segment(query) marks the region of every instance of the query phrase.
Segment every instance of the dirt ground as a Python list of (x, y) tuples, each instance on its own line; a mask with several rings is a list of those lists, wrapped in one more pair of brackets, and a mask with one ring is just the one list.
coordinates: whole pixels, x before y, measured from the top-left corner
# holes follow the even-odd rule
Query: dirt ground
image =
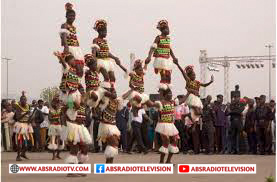
[[(82, 180), (83, 182), (87, 181), (94, 182), (122, 182), (126, 181), (137, 182), (152, 182), (156, 181), (161, 182), (180, 182), (178, 181), (187, 182), (228, 182), (264, 182), (266, 177), (271, 175), (276, 177), (275, 156), (247, 155), (189, 155), (178, 154), (173, 156), (173, 163), (178, 164), (257, 164), (257, 174), (225, 174), (221, 175), (215, 174), (177, 174), (177, 167), (174, 168), (174, 174), (166, 174), (162, 175), (158, 174), (145, 174), (133, 175), (129, 174), (113, 175), (99, 175), (93, 174), (93, 170), (94, 163), (103, 163), (105, 159), (104, 158), (103, 153), (89, 154), (92, 171), (87, 177), (81, 177), (69, 178), (64, 174), (9, 174), (9, 164), (17, 164), (21, 163), (32, 164), (63, 164), (64, 160), (59, 160), (51, 161), (51, 153), (27, 153), (27, 156), (32, 160), (26, 160), (19, 162), (15, 162), (16, 153), (10, 152), (2, 152), (1, 171), (2, 172), (1, 176), (2, 182), (33, 182), (31, 181), (40, 182), (48, 182), (75, 181)], [(140, 154), (132, 154), (132, 155), (120, 153), (114, 160), (115, 163), (157, 163), (159, 160), (159, 155), (155, 153), (150, 153), (146, 155)], [(66, 152), (61, 155), (64, 159), (67, 154)]]

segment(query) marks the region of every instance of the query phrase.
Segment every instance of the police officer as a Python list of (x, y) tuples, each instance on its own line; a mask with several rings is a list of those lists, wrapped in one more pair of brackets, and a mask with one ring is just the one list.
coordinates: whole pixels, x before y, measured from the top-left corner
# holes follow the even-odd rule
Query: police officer
[(215, 118), (215, 113), (211, 105), (211, 100), (209, 99), (205, 99), (204, 102), (203, 112), (202, 119), (203, 124), (202, 127), (202, 133), (204, 148), (206, 153), (209, 154), (213, 154), (214, 152), (214, 136), (215, 130), (214, 126)]
[(260, 96), (260, 101), (259, 105), (256, 109), (255, 112), (256, 128), (258, 137), (259, 151), (261, 155), (267, 154), (271, 154), (272, 152), (271, 148), (272, 146), (272, 140), (271, 125), (270, 121), (274, 119), (274, 114), (270, 108), (265, 104), (266, 98), (265, 94)]
[(230, 125), (231, 133), (231, 154), (238, 154), (239, 152), (239, 145), (240, 133), (242, 129), (242, 113), (244, 110), (244, 104), (240, 103), (240, 95), (238, 92), (234, 94), (234, 97), (229, 107), (228, 108), (228, 114), (226, 115), (230, 115), (231, 127)]

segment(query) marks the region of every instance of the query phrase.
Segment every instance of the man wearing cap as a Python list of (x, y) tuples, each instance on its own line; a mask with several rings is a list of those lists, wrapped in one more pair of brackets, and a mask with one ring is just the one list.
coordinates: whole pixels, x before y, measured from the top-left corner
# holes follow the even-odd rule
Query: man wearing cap
[(257, 134), (258, 135), (259, 153), (262, 155), (267, 154), (271, 154), (272, 152), (271, 148), (272, 146), (272, 140), (271, 125), (270, 121), (274, 119), (274, 112), (265, 104), (266, 98), (265, 94), (260, 96), (260, 101), (259, 105), (256, 109), (255, 112), (255, 118)]
[(207, 98), (208, 99), (203, 100), (203, 116), (202, 114), (203, 129), (202, 131), (203, 143), (206, 154), (213, 154), (214, 152), (214, 136), (215, 130), (214, 126), (215, 118), (216, 118), (215, 113), (211, 105), (211, 100)]
[(242, 127), (242, 113), (244, 110), (244, 105), (240, 103), (240, 94), (237, 92), (234, 96), (229, 108), (228, 107), (227, 115), (229, 115), (232, 117), (230, 118), (231, 124), (230, 128), (231, 130), (231, 153), (234, 154), (238, 154), (239, 152), (239, 144), (240, 134)]
[(241, 95), (240, 94), (239, 85), (235, 85), (235, 90), (233, 91), (231, 91), (231, 102), (234, 98), (236, 94), (237, 95), (240, 97)]
[(214, 109), (216, 117), (215, 120), (215, 128), (216, 136), (217, 152), (222, 154), (226, 151), (224, 151), (226, 142), (226, 129), (228, 128), (227, 123), (227, 117), (225, 114), (227, 107), (224, 103), (223, 105), (223, 95), (219, 94), (221, 95), (217, 95), (217, 100), (214, 105)]

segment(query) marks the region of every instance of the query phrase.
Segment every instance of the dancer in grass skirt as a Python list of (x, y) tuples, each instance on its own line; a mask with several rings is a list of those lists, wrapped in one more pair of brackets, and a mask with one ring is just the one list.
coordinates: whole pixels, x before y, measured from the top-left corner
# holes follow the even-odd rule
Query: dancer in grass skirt
[(60, 151), (64, 149), (64, 143), (60, 138), (61, 132), (62, 130), (60, 116), (61, 118), (61, 109), (59, 103), (60, 101), (58, 96), (55, 96), (52, 101), (51, 104), (51, 106), (49, 112), (49, 121), (50, 123), (48, 131), (48, 135), (50, 138), (50, 142), (47, 149), (52, 150), (53, 154), (52, 160), (55, 160), (56, 158), (61, 159), (60, 155)]
[(170, 58), (174, 59), (172, 60), (177, 60), (177, 59), (174, 54), (170, 44), (170, 37), (168, 36), (170, 32), (169, 29), (168, 21), (166, 20), (162, 20), (158, 22), (157, 29), (161, 31), (161, 35), (158, 35), (155, 39), (153, 44), (150, 49), (147, 59), (145, 61), (145, 68), (146, 70), (148, 64), (150, 63), (152, 55), (155, 57), (154, 64), (154, 70), (156, 74), (160, 74), (161, 78), (159, 87), (164, 89), (168, 86), (167, 85), (171, 86), (171, 79), (172, 67), (173, 63), (171, 59)]
[(84, 60), (83, 54), (80, 47), (79, 42), (77, 35), (77, 30), (75, 26), (73, 24), (75, 20), (76, 16), (76, 14), (74, 10), (73, 9), (73, 5), (69, 3), (66, 3), (65, 7), (66, 11), (66, 22), (61, 25), (60, 35), (61, 39), (61, 44), (64, 48), (63, 53), (68, 54), (70, 53), (74, 58), (75, 64), (76, 64), (77, 74), (80, 78), (83, 76)]
[(26, 155), (28, 141), (29, 142), (30, 140), (33, 146), (34, 142), (34, 141), (32, 133), (34, 132), (32, 126), (30, 122), (30, 108), (28, 104), (27, 103), (27, 98), (24, 91), (23, 93), (22, 91), (22, 97), (21, 95), (20, 100), (17, 104), (16, 102), (15, 113), (15, 118), (16, 122), (14, 125), (14, 131), (16, 134), (17, 150), (17, 154), (16, 161), (22, 161), (21, 157), (26, 158), (24, 159), (29, 159)]
[(179, 64), (177, 60), (173, 62), (177, 65), (183, 76), (186, 81), (186, 86), (187, 94), (185, 98), (186, 98), (186, 103), (190, 108), (192, 110), (190, 110), (193, 122), (199, 121), (199, 119), (202, 113), (203, 105), (200, 99), (200, 93), (199, 95), (200, 87), (206, 87), (210, 85), (214, 81), (214, 77), (212, 75), (211, 77), (211, 81), (208, 83), (201, 83), (200, 81), (196, 80), (196, 75), (194, 71), (193, 66), (190, 65), (188, 66), (183, 70), (181, 66)]
[(127, 72), (127, 69), (122, 66), (118, 57), (115, 57), (110, 51), (106, 37), (107, 35), (107, 23), (106, 21), (101, 19), (96, 21), (94, 27), (94, 31), (95, 29), (98, 33), (98, 37), (93, 39), (92, 51), (92, 55), (97, 58), (97, 65), (98, 71), (100, 71), (104, 78), (104, 82), (101, 84), (104, 84), (106, 88), (107, 88), (109, 84), (110, 86), (114, 88), (115, 86), (115, 81), (116, 81), (114, 73), (114, 62), (125, 72)]
[[(89, 160), (88, 155), (88, 145), (92, 143), (92, 140), (88, 130), (85, 126), (86, 115), (85, 108), (86, 107), (85, 102), (84, 95), (81, 100), (81, 103), (79, 108), (77, 111), (77, 116), (75, 120), (71, 120), (70, 118), (66, 116), (66, 122), (62, 129), (61, 139), (65, 141), (70, 147), (70, 153), (65, 160), (65, 163), (70, 164), (82, 164), (88, 161)], [(68, 174), (68, 177), (81, 176), (87, 176), (84, 174)]]

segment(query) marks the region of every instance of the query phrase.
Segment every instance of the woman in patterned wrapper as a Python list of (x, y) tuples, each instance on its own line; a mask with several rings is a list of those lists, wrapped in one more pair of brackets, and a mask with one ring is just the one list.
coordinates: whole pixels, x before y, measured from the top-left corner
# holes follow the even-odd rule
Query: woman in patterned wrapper
[(15, 109), (15, 118), (16, 122), (14, 126), (14, 132), (16, 133), (17, 153), (16, 161), (22, 161), (21, 157), (26, 158), (24, 159), (29, 159), (26, 155), (28, 141), (32, 141), (32, 144), (34, 144), (34, 140), (32, 135), (33, 131), (32, 124), (31, 126), (30, 119), (30, 108), (28, 104), (27, 103), (27, 96), (26, 98), (25, 93), (23, 90), (19, 103), (16, 103)]
[(100, 83), (105, 87), (107, 88), (110, 86), (114, 88), (115, 86), (114, 64), (115, 63), (111, 60), (113, 59), (118, 66), (125, 72), (127, 73), (127, 69), (122, 66), (120, 62), (119, 58), (116, 57), (110, 52), (108, 44), (106, 39), (105, 39), (107, 35), (107, 24), (105, 20), (97, 20), (95, 23), (94, 28), (98, 33), (98, 37), (93, 39), (92, 51), (92, 55), (97, 58), (97, 66), (99, 71), (100, 71), (104, 78), (104, 82)]
[(61, 25), (60, 35), (61, 39), (61, 44), (64, 48), (64, 51), (62, 51), (66, 54), (70, 54), (69, 53), (75, 58), (76, 67), (77, 71), (77, 75), (82, 78), (83, 74), (84, 62), (84, 58), (80, 46), (79, 48), (79, 43), (77, 35), (76, 27), (73, 24), (75, 20), (76, 14), (74, 10), (73, 9), (73, 5), (69, 3), (66, 3), (65, 7), (66, 11), (66, 21), (65, 23)]
[[(67, 143), (70, 147), (70, 151), (69, 155), (65, 158), (65, 163), (70, 164), (83, 164), (89, 160), (88, 154), (88, 145), (92, 143), (92, 140), (90, 135), (88, 129), (84, 126), (86, 118), (85, 105), (85, 99), (84, 94), (81, 99), (80, 107), (78, 108), (77, 112), (77, 116), (75, 120), (72, 120), (68, 117), (66, 117), (66, 121), (65, 126), (62, 126), (62, 131), (61, 138), (62, 140), (67, 142)], [(68, 174), (67, 176), (69, 177), (82, 176), (87, 176), (84, 174)]]
[(48, 132), (48, 136), (50, 137), (50, 144), (48, 145), (48, 149), (51, 150), (52, 150), (53, 154), (52, 160), (55, 160), (56, 158), (61, 159), (60, 155), (60, 151), (63, 150), (64, 146), (63, 140), (62, 142), (60, 138), (60, 137), (62, 129), (61, 126), (61, 119), (60, 121), (61, 113), (61, 109), (59, 105), (60, 102), (59, 97), (60, 96), (55, 96), (52, 101), (51, 104), (51, 106), (49, 112), (49, 120), (50, 124)]
[(172, 66), (173, 64), (171, 59), (170, 61), (171, 56), (173, 60), (177, 60), (170, 45), (169, 28), (167, 20), (162, 20), (158, 22), (157, 29), (161, 30), (161, 35), (159, 35), (155, 38), (154, 43), (151, 47), (147, 58), (145, 61), (145, 67), (143, 68), (147, 69), (147, 65), (150, 63), (153, 52), (155, 58), (154, 62), (154, 66), (155, 72), (157, 74), (159, 73), (161, 77), (160, 84), (160, 88), (164, 87), (165, 89), (167, 85), (171, 86), (171, 80)]
[(155, 107), (159, 109), (160, 117), (155, 129), (155, 131), (161, 135), (162, 143), (162, 145), (159, 150), (161, 154), (160, 157), (160, 163), (164, 163), (164, 159), (166, 154), (168, 154), (168, 159), (167, 157), (166, 163), (171, 163), (171, 159), (173, 155), (179, 152), (179, 150), (177, 146), (177, 144), (179, 137), (179, 133), (177, 129), (174, 124), (174, 117), (175, 107), (185, 102), (185, 98), (183, 98), (172, 100), (172, 93), (169, 87), (169, 86), (166, 85), (166, 87), (159, 90), (161, 100), (155, 102)]
[(182, 67), (179, 65), (178, 61), (174, 61), (175, 64), (177, 65), (183, 76), (186, 81), (186, 85), (187, 95), (185, 96), (186, 100), (186, 104), (190, 107), (191, 110), (190, 110), (193, 122), (199, 121), (199, 119), (202, 113), (203, 105), (200, 99), (199, 91), (201, 86), (204, 87), (206, 87), (210, 85), (214, 81), (214, 77), (212, 75), (211, 77), (211, 81), (208, 83), (201, 83), (200, 81), (196, 80), (196, 76), (192, 66), (191, 65), (187, 66), (183, 71)]

